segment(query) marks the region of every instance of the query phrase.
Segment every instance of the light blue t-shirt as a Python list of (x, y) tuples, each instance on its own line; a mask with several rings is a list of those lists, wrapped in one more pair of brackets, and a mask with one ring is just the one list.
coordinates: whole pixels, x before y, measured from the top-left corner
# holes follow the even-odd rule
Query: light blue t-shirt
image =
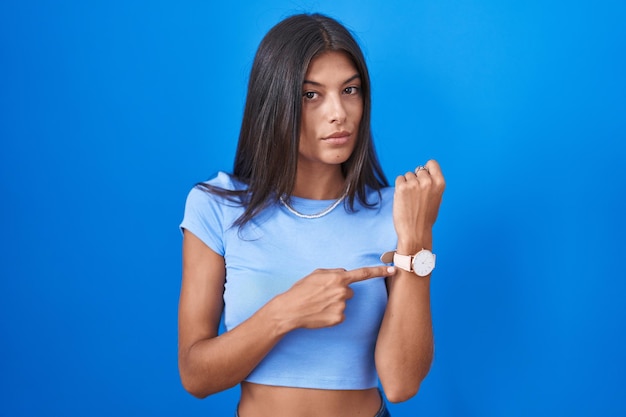
[[(226, 272), (224, 320), (226, 329), (231, 330), (249, 317), (275, 296), (288, 290), (296, 282), (318, 268), (340, 268), (351, 269), (382, 264), (379, 258), (383, 252), (394, 249), (397, 241), (392, 219), (393, 188), (381, 189), (382, 199), (374, 209), (365, 208), (355, 201), (356, 213), (348, 212), (341, 204), (326, 216), (315, 219), (301, 219), (279, 204), (267, 208), (241, 229), (231, 225), (243, 212), (243, 207), (194, 187), (189, 193), (181, 226), (200, 238), (208, 247), (225, 258)], [(344, 322), (334, 327), (318, 329), (298, 329), (289, 333), (275, 346), (245, 380), (268, 385), (324, 389), (363, 389), (376, 387), (378, 382), (374, 361), (374, 347), (387, 301), (385, 282), (382, 277), (351, 284), (355, 296), (347, 302)], [(312, 200), (293, 197), (290, 205), (300, 212), (310, 214), (322, 211), (334, 201)], [(234, 181), (226, 173), (220, 173), (208, 183), (227, 189), (240, 189), (246, 186)], [(368, 198), (370, 203), (378, 201), (378, 194), (373, 190)]]

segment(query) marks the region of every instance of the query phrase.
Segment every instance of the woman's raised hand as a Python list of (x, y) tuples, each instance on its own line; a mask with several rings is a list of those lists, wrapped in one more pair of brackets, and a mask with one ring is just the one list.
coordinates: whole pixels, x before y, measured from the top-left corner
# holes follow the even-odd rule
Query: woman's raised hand
[(275, 298), (283, 313), (283, 317), (288, 318), (286, 331), (298, 328), (318, 328), (334, 326), (344, 321), (344, 314), (347, 300), (353, 296), (353, 290), (348, 286), (353, 283), (377, 277), (387, 277), (393, 275), (395, 271), (393, 267), (385, 266), (378, 266), (374, 267), (365, 267), (351, 270), (339, 269), (318, 269), (297, 282), (286, 292)]
[(409, 172), (396, 178), (393, 213), (394, 224), (398, 238), (398, 252), (404, 254), (413, 254), (423, 248), (432, 249), (432, 228), (436, 220), (445, 187), (445, 181), (439, 165), (435, 160), (430, 160), (423, 166), (418, 166), (414, 172)]

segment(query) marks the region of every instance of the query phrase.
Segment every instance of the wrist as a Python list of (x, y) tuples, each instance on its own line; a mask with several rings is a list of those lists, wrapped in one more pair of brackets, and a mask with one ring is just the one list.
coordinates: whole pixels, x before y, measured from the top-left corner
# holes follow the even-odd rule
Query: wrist
[(420, 277), (426, 277), (430, 275), (435, 266), (436, 255), (434, 255), (429, 249), (422, 249), (413, 255), (403, 255), (396, 252), (394, 255), (393, 259), (395, 266), (406, 271), (411, 272)]
[(398, 254), (407, 255), (413, 255), (422, 249), (426, 249), (432, 251), (433, 244), (432, 243), (432, 237), (428, 238), (420, 238), (404, 240), (398, 240), (396, 251)]
[(275, 336), (281, 337), (293, 330), (297, 327), (293, 318), (288, 314), (284, 314), (284, 304), (281, 299), (281, 294), (272, 299), (265, 305), (264, 309), (267, 316), (267, 322), (272, 323), (272, 330), (275, 334)]
[[(398, 248), (394, 251), (389, 251), (382, 254), (380, 258), (382, 263), (394, 263), (395, 266), (401, 270), (411, 272), (420, 277), (425, 277), (430, 275), (435, 266), (436, 255), (432, 253), (431, 249), (423, 248), (407, 254), (402, 253), (401, 249)], [(404, 247), (407, 251), (413, 249), (407, 249)]]

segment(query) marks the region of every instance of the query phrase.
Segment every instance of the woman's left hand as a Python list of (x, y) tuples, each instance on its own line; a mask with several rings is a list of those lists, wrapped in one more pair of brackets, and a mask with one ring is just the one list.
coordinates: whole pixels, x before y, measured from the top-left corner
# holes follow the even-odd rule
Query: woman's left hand
[(404, 175), (396, 177), (393, 212), (394, 224), (398, 238), (398, 253), (407, 254), (413, 254), (423, 248), (432, 249), (432, 228), (437, 218), (445, 186), (445, 181), (439, 165), (435, 160), (429, 160), (425, 165), (419, 167), (413, 172), (408, 172)]

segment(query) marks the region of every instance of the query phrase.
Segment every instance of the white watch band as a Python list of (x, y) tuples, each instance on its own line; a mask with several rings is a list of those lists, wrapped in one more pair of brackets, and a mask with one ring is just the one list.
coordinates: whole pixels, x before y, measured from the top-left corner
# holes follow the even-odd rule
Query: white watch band
[[(380, 258), (383, 263), (392, 263), (397, 267), (406, 271), (412, 272), (421, 277), (429, 275), (435, 267), (436, 256), (430, 251), (426, 249), (422, 249), (414, 255), (401, 255), (394, 251), (389, 251), (382, 254)], [(418, 270), (415, 270), (414, 265), (416, 258), (420, 258)]]
[(396, 252), (395, 251), (393, 258), (393, 264), (397, 267), (409, 272), (413, 272), (413, 260), (414, 256), (412, 255), (401, 255)]

